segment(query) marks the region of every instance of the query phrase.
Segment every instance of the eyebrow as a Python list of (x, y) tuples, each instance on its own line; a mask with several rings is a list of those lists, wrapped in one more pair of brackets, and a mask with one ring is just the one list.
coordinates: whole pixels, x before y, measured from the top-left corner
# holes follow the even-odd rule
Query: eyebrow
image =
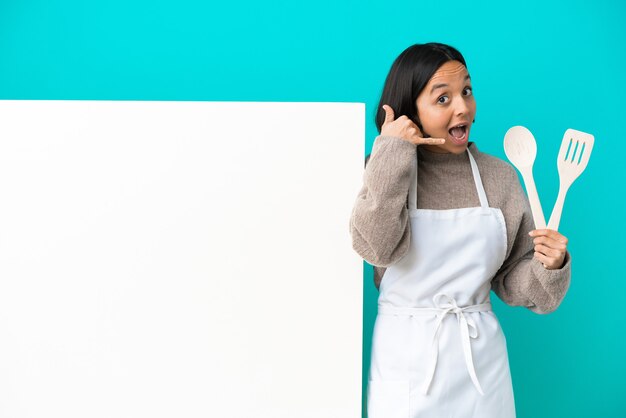
[[(446, 84), (437, 84), (432, 87), (430, 94), (432, 94), (436, 89), (444, 87), (448, 87), (448, 85)], [(464, 80), (466, 81), (470, 78), (469, 73), (465, 78)]]

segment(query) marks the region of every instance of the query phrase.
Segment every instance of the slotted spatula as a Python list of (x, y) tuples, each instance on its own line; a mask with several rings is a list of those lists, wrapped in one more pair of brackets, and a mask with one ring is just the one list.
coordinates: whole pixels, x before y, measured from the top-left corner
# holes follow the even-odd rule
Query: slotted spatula
[(548, 224), (548, 229), (558, 230), (559, 223), (566, 194), (573, 181), (583, 172), (587, 165), (594, 143), (594, 136), (590, 134), (572, 129), (568, 129), (565, 133), (557, 159), (557, 164), (560, 180), (560, 186), (558, 196)]
[(514, 126), (506, 132), (504, 139), (504, 144), (505, 154), (522, 175), (526, 188), (536, 229), (545, 229), (546, 224), (540, 201), (537, 192), (532, 172), (533, 165), (536, 157), (537, 149), (535, 138), (529, 130), (522, 126)]

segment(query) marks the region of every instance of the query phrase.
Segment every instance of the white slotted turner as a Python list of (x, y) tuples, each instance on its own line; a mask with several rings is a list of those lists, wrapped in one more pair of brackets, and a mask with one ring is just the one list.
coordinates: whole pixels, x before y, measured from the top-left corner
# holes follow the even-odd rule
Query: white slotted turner
[(557, 164), (560, 180), (560, 186), (558, 196), (548, 224), (548, 229), (558, 230), (559, 223), (566, 194), (569, 188), (574, 181), (586, 168), (594, 143), (594, 136), (590, 134), (572, 129), (568, 129), (565, 133), (557, 159)]
[(522, 175), (525, 184), (536, 229), (544, 229), (546, 224), (543, 212), (536, 188), (532, 171), (534, 162), (536, 157), (537, 149), (535, 138), (529, 130), (523, 126), (512, 126), (506, 133), (504, 139), (504, 149), (507, 157)]

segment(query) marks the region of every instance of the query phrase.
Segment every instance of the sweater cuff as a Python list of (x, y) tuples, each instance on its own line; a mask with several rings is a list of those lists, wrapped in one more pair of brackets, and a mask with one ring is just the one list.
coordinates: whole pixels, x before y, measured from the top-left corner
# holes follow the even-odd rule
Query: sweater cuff
[(530, 262), (532, 274), (533, 274), (545, 293), (545, 296), (537, 300), (543, 299), (543, 301), (534, 308), (530, 308), (533, 312), (545, 314), (555, 311), (562, 302), (569, 287), (571, 279), (571, 258), (569, 252), (566, 252), (564, 264), (560, 269), (556, 269), (550, 270), (545, 268), (537, 258), (533, 257)]
[(541, 261), (534, 257), (531, 259), (531, 267), (534, 274), (548, 291), (547, 287), (564, 280), (569, 280), (571, 273), (571, 258), (570, 254), (567, 250), (566, 252), (563, 265), (560, 269), (546, 269)]

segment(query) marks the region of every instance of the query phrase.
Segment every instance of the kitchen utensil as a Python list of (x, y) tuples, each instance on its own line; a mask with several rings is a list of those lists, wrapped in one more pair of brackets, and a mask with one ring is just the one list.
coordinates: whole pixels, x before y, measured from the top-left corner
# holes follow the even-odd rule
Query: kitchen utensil
[(565, 133), (557, 159), (557, 164), (560, 181), (559, 193), (548, 224), (548, 229), (558, 230), (559, 223), (566, 194), (573, 181), (583, 172), (587, 165), (594, 143), (594, 136), (590, 134), (572, 129), (568, 129)]
[(529, 130), (522, 126), (512, 126), (506, 133), (504, 139), (504, 147), (506, 156), (522, 175), (526, 188), (536, 229), (546, 229), (546, 224), (540, 201), (537, 192), (532, 172), (533, 165), (536, 157), (537, 150), (535, 138)]

